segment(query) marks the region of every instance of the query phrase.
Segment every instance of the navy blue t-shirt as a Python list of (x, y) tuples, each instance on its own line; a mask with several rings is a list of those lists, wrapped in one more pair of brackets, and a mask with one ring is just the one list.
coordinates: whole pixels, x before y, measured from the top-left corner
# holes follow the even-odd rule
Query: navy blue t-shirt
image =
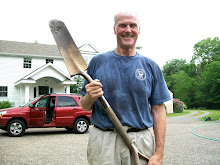
[[(88, 67), (87, 73), (94, 79), (99, 79), (103, 86), (104, 96), (109, 103), (112, 108), (120, 121), (122, 125), (142, 129), (149, 128), (153, 126), (153, 119), (150, 107), (151, 106), (160, 104), (171, 99), (170, 95), (169, 93), (160, 68), (154, 61), (148, 58), (137, 53), (135, 56), (122, 56), (118, 55), (113, 51), (111, 51), (106, 53), (94, 56), (90, 63)], [(96, 101), (93, 108), (91, 119), (92, 123), (102, 129), (114, 128), (113, 124), (108, 117), (99, 101)], [(85, 80), (84, 86), (81, 93), (84, 95), (86, 94), (85, 87), (87, 83)]]

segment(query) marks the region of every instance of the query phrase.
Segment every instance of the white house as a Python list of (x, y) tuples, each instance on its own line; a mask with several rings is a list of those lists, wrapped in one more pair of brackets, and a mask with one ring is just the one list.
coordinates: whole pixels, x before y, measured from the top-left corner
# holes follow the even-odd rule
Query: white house
[(172, 99), (164, 103), (166, 107), (166, 110), (167, 114), (173, 113), (173, 93), (170, 91), (169, 91), (171, 98)]
[[(15, 106), (18, 106), (39, 95), (50, 93), (70, 93), (70, 85), (76, 83), (70, 76), (60, 53), (56, 45), (48, 45), (44, 44), (30, 43), (10, 41), (0, 40), (0, 59), (1, 63), (0, 68), (0, 101), (7, 100), (15, 103)], [(99, 53), (100, 53), (90, 42), (78, 48), (80, 51), (87, 64), (89, 63), (92, 57)]]

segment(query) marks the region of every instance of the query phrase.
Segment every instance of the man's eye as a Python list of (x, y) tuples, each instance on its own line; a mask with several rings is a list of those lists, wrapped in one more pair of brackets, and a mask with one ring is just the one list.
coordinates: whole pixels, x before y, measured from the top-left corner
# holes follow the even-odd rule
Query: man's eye
[(128, 25), (125, 24), (120, 24), (119, 27), (124, 28)]
[(135, 24), (130, 24), (131, 29), (132, 28), (136, 28), (138, 26)]

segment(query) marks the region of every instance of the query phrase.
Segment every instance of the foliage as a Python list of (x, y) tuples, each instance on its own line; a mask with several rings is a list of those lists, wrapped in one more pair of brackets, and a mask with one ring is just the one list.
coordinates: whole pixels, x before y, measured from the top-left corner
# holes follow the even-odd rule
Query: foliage
[(0, 101), (0, 109), (2, 109), (9, 108), (14, 106), (14, 103), (13, 102), (5, 101)]
[(184, 100), (184, 102), (186, 105), (190, 105), (191, 99), (190, 93), (192, 89), (193, 85), (193, 80), (185, 73), (186, 72), (182, 70), (178, 72), (179, 73), (174, 74), (171, 76), (174, 84), (173, 87), (174, 98), (178, 98), (182, 100)]
[(173, 109), (174, 113), (181, 113), (184, 109), (184, 103), (178, 99), (173, 98)]
[(74, 80), (76, 81), (76, 84), (71, 85), (70, 88), (70, 92), (73, 93), (80, 94), (81, 92), (82, 86), (83, 88), (84, 78), (82, 76), (76, 75), (78, 76), (74, 76)]
[(162, 70), (168, 87), (174, 94), (174, 98), (178, 98), (181, 100), (183, 100), (187, 107), (192, 109), (195, 108), (203, 107), (203, 109), (220, 109), (220, 71), (219, 73), (220, 67), (220, 42), (217, 36), (213, 40), (210, 38), (205, 39), (195, 44), (194, 49), (194, 54), (190, 63), (188, 63), (183, 59), (175, 59), (167, 61)]
[(203, 95), (203, 99), (206, 100), (206, 105), (200, 105), (206, 107), (207, 109), (216, 108), (220, 108), (220, 61), (213, 61), (213, 62), (208, 65), (207, 64), (206, 70), (201, 74), (199, 88), (200, 86), (201, 95)]
[(209, 64), (214, 61), (220, 61), (220, 42), (218, 37), (216, 37), (212, 40), (213, 39), (209, 38), (202, 40), (196, 44), (194, 46), (194, 54), (192, 58), (192, 62), (196, 63), (198, 65), (198, 69), (200, 69), (200, 72), (203, 72), (207, 66)]
[(143, 49), (143, 47), (141, 46), (137, 46), (136, 49), (139, 50)]
[(177, 59), (174, 59), (167, 61), (165, 65), (164, 64), (162, 71), (163, 69), (163, 74), (167, 84), (168, 87), (172, 92), (174, 88), (174, 84), (172, 75), (175, 74), (184, 69), (186, 64), (187, 64), (186, 60), (180, 59), (182, 60)]
[(38, 44), (40, 43), (36, 40), (32, 43)]

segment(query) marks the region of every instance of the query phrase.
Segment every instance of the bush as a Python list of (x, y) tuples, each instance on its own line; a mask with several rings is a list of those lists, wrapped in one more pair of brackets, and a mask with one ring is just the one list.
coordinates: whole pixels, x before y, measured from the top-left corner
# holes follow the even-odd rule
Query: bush
[(0, 109), (2, 109), (9, 108), (14, 106), (14, 103), (13, 102), (5, 101), (0, 101)]
[(206, 110), (206, 108), (204, 107), (201, 107), (197, 108), (197, 110)]
[(173, 109), (174, 113), (181, 113), (184, 109), (184, 103), (178, 99), (173, 98)]

